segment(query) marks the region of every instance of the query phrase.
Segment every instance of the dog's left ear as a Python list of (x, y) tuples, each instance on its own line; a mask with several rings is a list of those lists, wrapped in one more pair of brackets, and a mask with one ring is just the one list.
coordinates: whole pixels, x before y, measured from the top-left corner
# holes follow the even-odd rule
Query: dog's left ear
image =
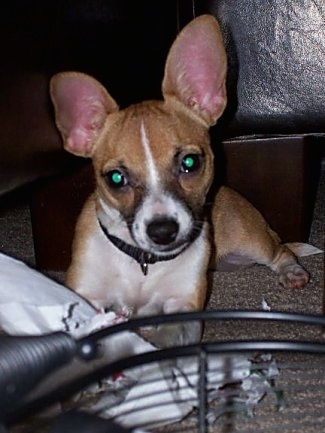
[(202, 15), (190, 22), (180, 33), (173, 44), (168, 55), (165, 68), (165, 74), (162, 87), (164, 97), (167, 102), (171, 98), (175, 98), (201, 118), (208, 126), (212, 126), (223, 113), (227, 101), (225, 84), (227, 67), (227, 59), (222, 36), (218, 23), (212, 15)]
[(56, 124), (63, 138), (64, 148), (68, 151), (79, 156), (90, 157), (93, 153), (95, 144), (108, 115), (119, 110), (114, 100), (100, 83), (92, 77), (82, 73), (72, 71), (60, 73), (52, 77), (50, 84), (50, 92), (55, 110)]

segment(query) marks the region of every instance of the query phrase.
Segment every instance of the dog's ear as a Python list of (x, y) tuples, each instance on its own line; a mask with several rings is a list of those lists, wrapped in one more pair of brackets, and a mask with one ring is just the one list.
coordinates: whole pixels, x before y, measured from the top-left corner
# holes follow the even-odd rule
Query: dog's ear
[(104, 125), (107, 115), (118, 110), (117, 104), (102, 85), (95, 79), (85, 74), (74, 72), (64, 72), (56, 75), (51, 79), (50, 86), (50, 93), (55, 108), (56, 122), (58, 128), (62, 135), (65, 149), (76, 155), (87, 157), (92, 155), (94, 144), (100, 133)]
[(165, 100), (175, 98), (201, 118), (209, 126), (214, 125), (224, 110), (227, 101), (225, 84), (227, 67), (227, 59), (222, 36), (218, 23), (212, 15), (202, 15), (190, 22), (180, 33), (171, 47), (166, 61), (165, 72), (162, 88)]

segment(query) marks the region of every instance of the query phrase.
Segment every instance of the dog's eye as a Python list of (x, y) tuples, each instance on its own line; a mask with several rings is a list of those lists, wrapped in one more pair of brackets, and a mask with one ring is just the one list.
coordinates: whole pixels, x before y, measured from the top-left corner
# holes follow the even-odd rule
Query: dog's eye
[(113, 170), (105, 174), (105, 179), (108, 185), (113, 188), (120, 188), (125, 186), (129, 183), (127, 178), (121, 171), (117, 170)]
[(180, 169), (182, 173), (190, 173), (194, 172), (198, 170), (201, 162), (200, 155), (196, 154), (186, 154), (182, 159)]

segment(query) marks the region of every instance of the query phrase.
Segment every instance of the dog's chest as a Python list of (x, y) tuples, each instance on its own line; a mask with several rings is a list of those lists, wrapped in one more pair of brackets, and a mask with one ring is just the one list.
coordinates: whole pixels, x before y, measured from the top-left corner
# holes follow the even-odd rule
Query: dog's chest
[(91, 274), (87, 270), (81, 279), (82, 285), (77, 291), (91, 301), (97, 308), (113, 308), (117, 311), (127, 311), (132, 315), (147, 315), (173, 312), (173, 305), (179, 309), (179, 305), (186, 305), (194, 295), (200, 276), (202, 265), (206, 260), (206, 249), (201, 246), (204, 242), (203, 236), (197, 239), (187, 250), (173, 260), (163, 261), (148, 265), (148, 274), (144, 275), (140, 266), (133, 258), (122, 252), (99, 233), (90, 240), (86, 253), (90, 259), (94, 261)]
[(178, 297), (187, 298), (188, 294), (188, 284), (186, 284), (186, 274), (184, 266), (176, 266), (183, 261), (179, 258), (172, 261), (160, 262), (154, 264), (148, 265), (147, 275), (144, 275), (140, 266), (135, 260), (122, 253), (114, 251), (114, 257), (111, 256), (111, 263), (114, 267), (114, 271), (107, 280), (107, 285), (105, 284), (106, 305), (111, 304), (116, 309), (128, 308), (132, 314), (138, 314), (145, 315), (162, 313), (164, 309), (164, 303), (177, 294)]

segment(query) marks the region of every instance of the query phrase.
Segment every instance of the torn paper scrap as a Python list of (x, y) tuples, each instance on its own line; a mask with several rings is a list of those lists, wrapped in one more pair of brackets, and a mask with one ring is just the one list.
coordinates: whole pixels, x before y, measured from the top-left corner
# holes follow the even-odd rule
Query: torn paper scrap
[(315, 255), (323, 253), (323, 250), (320, 249), (310, 244), (298, 242), (291, 242), (284, 244), (298, 257), (306, 257), (311, 255)]
[(96, 314), (96, 310), (77, 294), (26, 265), (22, 262), (0, 253), (0, 328), (8, 334), (13, 335), (39, 335), (51, 332), (60, 331), (72, 332)]
[(271, 311), (271, 308), (265, 299), (263, 297), (262, 302), (262, 310), (265, 311)]
[[(125, 394), (124, 399), (117, 401), (111, 401), (111, 393), (106, 394), (92, 409), (103, 417), (112, 419), (125, 427), (142, 427), (151, 428), (179, 421), (198, 407), (198, 386), (199, 378), (198, 357), (191, 356), (171, 360), (146, 364), (131, 370), (132, 378), (129, 377), (129, 372), (124, 372), (123, 378), (124, 384), (127, 377), (133, 384), (126, 393), (124, 388), (120, 391)], [(207, 378), (206, 387), (208, 394), (208, 399), (211, 400), (216, 397), (215, 391), (229, 383), (241, 382), (250, 375), (251, 363), (245, 356), (239, 355), (223, 356), (209, 355), (207, 361)], [(116, 395), (116, 388), (114, 394)]]

